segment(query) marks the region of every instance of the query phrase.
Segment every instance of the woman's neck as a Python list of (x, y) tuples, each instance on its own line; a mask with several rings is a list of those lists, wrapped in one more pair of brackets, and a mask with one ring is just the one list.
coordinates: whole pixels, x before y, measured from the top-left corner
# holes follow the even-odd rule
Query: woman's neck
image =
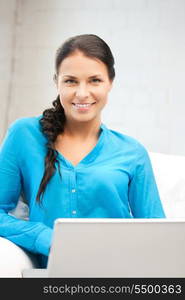
[(98, 139), (100, 131), (101, 121), (102, 120), (99, 120), (95, 122), (66, 122), (64, 130), (63, 135), (67, 136), (73, 139), (82, 140), (82, 141), (92, 139)]

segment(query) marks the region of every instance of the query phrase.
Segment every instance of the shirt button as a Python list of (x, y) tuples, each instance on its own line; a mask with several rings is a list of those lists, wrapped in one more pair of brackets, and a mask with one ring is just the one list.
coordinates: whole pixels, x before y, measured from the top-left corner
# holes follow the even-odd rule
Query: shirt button
[(73, 209), (72, 214), (76, 214), (76, 210), (74, 210)]
[(76, 192), (76, 189), (73, 189), (71, 190), (73, 194), (74, 193)]

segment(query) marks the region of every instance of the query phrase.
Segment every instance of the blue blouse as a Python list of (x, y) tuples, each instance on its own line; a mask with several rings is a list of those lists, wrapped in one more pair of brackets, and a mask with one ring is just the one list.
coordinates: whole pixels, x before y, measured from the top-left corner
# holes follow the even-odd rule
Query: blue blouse
[[(96, 147), (75, 166), (59, 152), (58, 157), (62, 176), (60, 177), (58, 169), (47, 185), (41, 205), (36, 202), (36, 197), (44, 169), (44, 160), (46, 153), (46, 139), (40, 129), (39, 122), (40, 117), (22, 118), (13, 123), (9, 128), (0, 150), (0, 235), (32, 252), (48, 255), (51, 243), (54, 220), (58, 218), (161, 218), (165, 217), (148, 154), (144, 147), (137, 141), (130, 137), (109, 129), (101, 123), (101, 131)], [(16, 206), (21, 193), (28, 203), (29, 209), (29, 221), (21, 220), (7, 213)]]

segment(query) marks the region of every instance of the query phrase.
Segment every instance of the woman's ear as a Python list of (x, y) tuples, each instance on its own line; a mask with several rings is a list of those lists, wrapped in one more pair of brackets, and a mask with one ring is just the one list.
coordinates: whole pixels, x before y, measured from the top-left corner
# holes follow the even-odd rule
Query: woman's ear
[(57, 86), (57, 74), (55, 73), (53, 77), (54, 82)]

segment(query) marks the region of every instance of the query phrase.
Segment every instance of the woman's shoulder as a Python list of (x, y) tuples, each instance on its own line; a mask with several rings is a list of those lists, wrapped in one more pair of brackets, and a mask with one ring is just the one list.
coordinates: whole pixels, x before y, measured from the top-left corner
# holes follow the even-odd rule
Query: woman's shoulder
[(126, 134), (120, 131), (115, 130), (111, 129), (108, 129), (109, 136), (113, 142), (114, 141), (116, 144), (121, 145), (122, 145), (133, 148), (140, 150), (146, 151), (145, 146), (137, 139), (136, 138)]
[(25, 145), (26, 141), (35, 141), (45, 143), (45, 138), (42, 132), (39, 121), (41, 119), (42, 115), (39, 116), (18, 118), (9, 125), (5, 138), (11, 139), (16, 144), (18, 140), (20, 144), (24, 143)]
[(19, 118), (14, 121), (10, 124), (9, 129), (8, 127), (9, 132), (16, 133), (16, 132), (20, 133), (21, 132), (32, 131), (39, 130), (40, 126), (39, 124), (39, 120), (40, 120), (42, 116), (35, 116), (33, 117), (25, 117)]
[(11, 128), (15, 130), (27, 127), (38, 127), (39, 125), (39, 121), (41, 117), (42, 116), (34, 116), (32, 117), (22, 117), (17, 119), (10, 124), (9, 128)]
[(109, 129), (109, 138), (111, 138), (111, 140), (115, 147), (111, 147), (113, 148), (111, 149), (116, 148), (114, 149), (120, 152), (121, 151), (123, 156), (127, 155), (133, 157), (133, 158), (137, 163), (141, 163), (141, 164), (145, 161), (149, 159), (149, 155), (148, 151), (144, 145), (137, 139), (136, 138), (131, 136), (115, 130)]

